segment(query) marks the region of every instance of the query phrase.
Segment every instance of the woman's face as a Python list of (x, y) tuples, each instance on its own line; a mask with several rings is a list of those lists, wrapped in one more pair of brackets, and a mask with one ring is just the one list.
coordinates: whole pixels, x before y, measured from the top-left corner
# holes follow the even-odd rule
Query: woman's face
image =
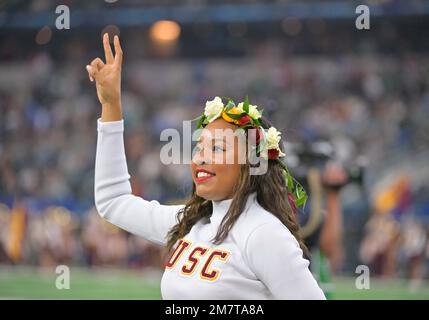
[(238, 126), (219, 118), (208, 124), (202, 131), (194, 150), (191, 165), (191, 172), (196, 188), (197, 195), (208, 200), (223, 200), (232, 198), (234, 185), (237, 183), (241, 165), (239, 159), (239, 154), (243, 155), (242, 150), (243, 145), (242, 140), (234, 133)]

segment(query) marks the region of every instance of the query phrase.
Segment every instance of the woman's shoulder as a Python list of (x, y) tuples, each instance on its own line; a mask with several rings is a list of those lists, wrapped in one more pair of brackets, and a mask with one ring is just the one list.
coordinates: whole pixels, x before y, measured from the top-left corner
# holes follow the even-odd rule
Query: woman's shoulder
[(242, 217), (244, 221), (248, 226), (248, 227), (252, 229), (257, 227), (260, 225), (268, 223), (278, 223), (282, 224), (280, 220), (271, 212), (262, 207), (256, 199), (247, 210), (243, 212)]
[(258, 230), (265, 229), (277, 229), (279, 228), (283, 230), (283, 232), (290, 233), (287, 227), (272, 213), (264, 208), (255, 200), (241, 215), (237, 221), (233, 229), (234, 234), (234, 238), (244, 247), (250, 235)]

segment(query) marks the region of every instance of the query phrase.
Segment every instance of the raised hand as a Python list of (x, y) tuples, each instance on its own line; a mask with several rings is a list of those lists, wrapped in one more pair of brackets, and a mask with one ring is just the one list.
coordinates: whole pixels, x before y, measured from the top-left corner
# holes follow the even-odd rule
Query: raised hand
[(338, 190), (347, 183), (348, 177), (347, 173), (344, 168), (340, 165), (335, 163), (336, 162), (328, 162), (325, 167), (322, 173), (322, 181), (325, 187)]
[[(103, 44), (105, 55), (105, 63), (98, 57), (93, 60), (90, 64), (86, 66), (90, 80), (96, 82), (97, 95), (100, 102), (104, 107), (115, 108), (120, 107), (121, 93), (121, 74), (123, 54), (118, 37), (116, 34), (114, 37), (115, 57), (113, 54), (110, 46), (108, 33), (103, 34)], [(116, 110), (110, 110), (111, 112)]]

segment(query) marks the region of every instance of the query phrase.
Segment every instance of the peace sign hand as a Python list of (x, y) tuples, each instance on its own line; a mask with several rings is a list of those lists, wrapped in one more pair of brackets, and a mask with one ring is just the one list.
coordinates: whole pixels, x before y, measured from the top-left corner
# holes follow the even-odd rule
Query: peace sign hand
[(98, 99), (102, 105), (119, 105), (121, 97), (121, 74), (123, 54), (119, 41), (119, 37), (115, 34), (114, 38), (115, 56), (113, 56), (109, 41), (109, 37), (106, 32), (103, 37), (103, 42), (106, 64), (100, 58), (96, 58), (88, 65), (86, 67), (91, 81), (96, 81), (96, 87)]

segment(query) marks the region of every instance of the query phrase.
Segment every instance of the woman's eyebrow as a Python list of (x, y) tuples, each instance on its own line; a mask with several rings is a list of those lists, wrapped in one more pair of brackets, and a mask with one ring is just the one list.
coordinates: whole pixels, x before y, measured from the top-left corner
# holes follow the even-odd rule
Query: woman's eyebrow
[[(229, 139), (225, 139), (225, 137), (223, 138), (212, 138), (211, 141), (214, 142), (219, 141), (224, 142), (228, 144), (230, 144), (229, 141)], [(204, 136), (200, 136), (196, 141), (197, 142), (203, 142), (204, 138)]]
[(212, 141), (219, 141), (223, 142), (227, 144), (231, 144), (228, 142), (228, 139), (218, 138), (213, 138)]

